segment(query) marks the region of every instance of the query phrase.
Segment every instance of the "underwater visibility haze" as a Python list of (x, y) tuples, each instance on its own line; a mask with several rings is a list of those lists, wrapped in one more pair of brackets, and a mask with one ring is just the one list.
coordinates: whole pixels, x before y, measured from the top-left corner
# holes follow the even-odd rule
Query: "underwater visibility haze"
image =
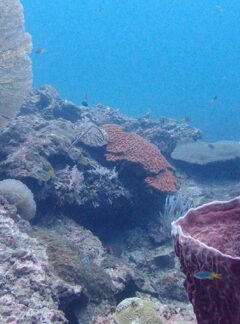
[[(91, 104), (101, 103), (116, 107), (131, 116), (137, 117), (151, 110), (153, 117), (165, 116), (178, 119), (186, 116), (191, 118), (191, 124), (202, 129), (204, 133), (204, 138), (211, 140), (229, 139), (238, 139), (240, 90), (239, 32), (240, 4), (238, 0), (210, 0), (206, 1), (176, 0), (81, 0), (67, 1), (23, 0), (27, 29), (32, 34), (34, 49), (45, 48), (47, 52), (41, 57), (33, 53), (34, 79), (35, 87), (45, 83), (53, 84), (64, 98), (81, 103), (85, 92)], [(210, 101), (216, 96), (216, 102)]]
[(240, 117), (239, 106), (240, 92), (239, 28), (240, 2), (236, 0), (144, 0), (54, 0), (0, 0), (0, 288), (0, 323), (112, 324), (240, 324), (240, 318)]

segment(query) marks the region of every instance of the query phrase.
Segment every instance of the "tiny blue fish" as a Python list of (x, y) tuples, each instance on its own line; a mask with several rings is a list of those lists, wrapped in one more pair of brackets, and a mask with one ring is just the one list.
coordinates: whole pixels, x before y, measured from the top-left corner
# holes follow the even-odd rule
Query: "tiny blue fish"
[(35, 54), (39, 54), (40, 55), (45, 53), (46, 51), (46, 49), (42, 48), (38, 48), (35, 52)]
[(85, 255), (82, 259), (83, 264), (84, 266), (88, 266), (90, 262), (90, 257), (87, 255)]
[(219, 273), (203, 270), (202, 271), (196, 272), (194, 275), (195, 278), (202, 280), (207, 279), (212, 280), (217, 279), (221, 279), (222, 275)]

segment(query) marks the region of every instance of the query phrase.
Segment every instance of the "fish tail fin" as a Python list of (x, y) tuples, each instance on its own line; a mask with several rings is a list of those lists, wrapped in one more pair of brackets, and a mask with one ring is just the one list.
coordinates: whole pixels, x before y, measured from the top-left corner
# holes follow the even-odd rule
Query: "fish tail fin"
[(222, 277), (223, 276), (219, 273), (213, 273), (212, 276), (213, 279), (221, 279)]

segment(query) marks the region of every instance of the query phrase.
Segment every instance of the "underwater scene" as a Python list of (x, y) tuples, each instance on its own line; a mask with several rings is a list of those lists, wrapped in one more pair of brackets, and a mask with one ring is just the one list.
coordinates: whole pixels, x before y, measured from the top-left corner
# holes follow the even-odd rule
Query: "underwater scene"
[(240, 324), (240, 308), (240, 101), (240, 1), (194, 0), (75, 0), (69, 1), (21, 0), (0, 0), (0, 324), (51, 324)]

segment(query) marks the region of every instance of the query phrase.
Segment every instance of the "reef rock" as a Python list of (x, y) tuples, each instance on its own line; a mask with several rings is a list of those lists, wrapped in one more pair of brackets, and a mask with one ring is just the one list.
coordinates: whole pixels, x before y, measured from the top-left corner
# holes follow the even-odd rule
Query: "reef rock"
[(111, 107), (100, 104), (92, 107), (87, 107), (79, 106), (67, 100), (61, 99), (56, 90), (52, 87), (48, 85), (44, 85), (39, 88), (32, 90), (30, 94), (26, 99), (19, 114), (24, 115), (40, 113), (46, 120), (60, 118), (74, 122), (81, 121), (93, 123), (99, 126), (106, 124), (114, 124), (121, 125), (126, 132), (135, 132), (157, 146), (160, 151), (165, 155), (169, 156), (176, 146), (178, 142), (187, 141), (195, 141), (201, 138), (202, 135), (200, 130), (189, 125), (181, 123), (176, 120), (164, 117), (161, 117), (157, 120), (152, 119), (149, 114), (137, 119), (131, 118), (121, 113), (119, 109), (115, 109)]
[(48, 120), (51, 119), (55, 119), (62, 118), (73, 122), (78, 120), (82, 118), (81, 115), (81, 111), (80, 107), (68, 100), (61, 99), (58, 93), (52, 86), (48, 85), (44, 85), (36, 89), (32, 89), (29, 95), (25, 100), (21, 108), (19, 115), (26, 115), (40, 113), (42, 117)]
[[(180, 260), (182, 270), (186, 276), (185, 285), (189, 298), (194, 308), (198, 323), (204, 323), (208, 324), (217, 323), (221, 324), (230, 323), (240, 323), (240, 288), (239, 284), (240, 262), (240, 236), (239, 232), (240, 220), (240, 197), (226, 202), (213, 202), (194, 209), (190, 209), (186, 215), (180, 218), (172, 224), (172, 228), (175, 244), (175, 251)], [(195, 273), (202, 270), (219, 273), (222, 278), (213, 280), (201, 280), (194, 277)]]
[(209, 143), (201, 141), (179, 144), (172, 153), (171, 156), (174, 160), (176, 160), (192, 164), (202, 165), (206, 165), (211, 163), (222, 162), (238, 159), (240, 158), (240, 143), (235, 141), (220, 141), (213, 143)]
[(240, 178), (239, 170), (240, 154), (240, 146), (239, 142), (235, 141), (221, 141), (213, 143), (208, 143), (200, 141), (195, 142), (179, 143), (175, 149), (172, 153), (171, 156), (175, 163), (175, 165), (180, 171), (180, 169), (196, 178), (220, 179), (230, 179), (232, 180)]
[(44, 323), (48, 324), (53, 323), (68, 323), (68, 322), (63, 312), (59, 310), (60, 306), (60, 299), (64, 297), (70, 300), (74, 296), (76, 297), (81, 295), (81, 287), (67, 284), (58, 278), (54, 273), (49, 263), (47, 254), (43, 245), (37, 240), (30, 236), (31, 228), (28, 222), (18, 217), (17, 210), (13, 205), (9, 205), (6, 200), (0, 197), (0, 256), (1, 260), (0, 271), (0, 284), (1, 288), (0, 305), (0, 323)]
[(126, 122), (123, 126), (126, 131), (132, 131), (142, 136), (152, 143), (156, 145), (163, 154), (169, 156), (176, 146), (178, 142), (187, 141), (195, 141), (201, 139), (202, 135), (200, 130), (189, 125), (170, 118), (165, 117), (161, 117), (157, 120), (151, 119), (149, 114), (136, 120), (131, 120)]
[[(99, 139), (99, 134), (105, 134), (104, 130), (101, 131), (98, 126), (91, 124), (91, 129), (95, 129), (91, 136), (80, 139), (78, 135), (81, 129), (81, 134), (89, 131), (89, 123), (74, 124), (69, 121), (61, 119), (46, 120), (38, 114), (23, 116), (19, 116), (5, 127), (0, 134), (0, 140), (3, 144), (0, 148), (0, 174), (2, 178), (13, 177), (25, 183), (29, 184), (31, 189), (35, 192), (35, 197), (38, 202), (47, 199), (54, 199), (56, 205), (62, 207), (65, 203), (84, 208), (89, 211), (89, 203), (92, 209), (94, 209), (101, 205), (112, 207), (113, 201), (122, 200), (129, 200), (129, 195), (128, 191), (120, 182), (116, 171), (103, 166), (95, 159), (104, 155), (102, 151), (97, 152), (96, 150), (106, 143), (105, 137)], [(92, 151), (94, 145), (94, 155)]]

